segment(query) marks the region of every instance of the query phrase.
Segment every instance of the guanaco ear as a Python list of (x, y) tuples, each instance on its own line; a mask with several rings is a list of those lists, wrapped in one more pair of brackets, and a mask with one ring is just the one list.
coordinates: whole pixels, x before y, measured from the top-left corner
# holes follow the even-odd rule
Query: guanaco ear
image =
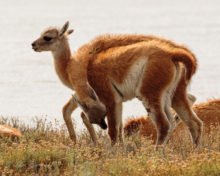
[(66, 34), (67, 35), (69, 35), (74, 32), (74, 29), (71, 29), (67, 31)]
[(89, 93), (90, 99), (91, 97), (94, 101), (98, 101), (99, 99), (95, 91), (90, 85), (91, 84), (87, 83), (89, 89)]
[(67, 21), (63, 26), (59, 32), (59, 35), (60, 37), (64, 35), (67, 30), (69, 26), (69, 21)]

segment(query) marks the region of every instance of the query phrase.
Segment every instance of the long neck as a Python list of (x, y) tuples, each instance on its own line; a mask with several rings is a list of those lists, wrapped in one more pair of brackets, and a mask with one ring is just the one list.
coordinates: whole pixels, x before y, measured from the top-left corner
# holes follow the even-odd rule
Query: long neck
[(65, 84), (67, 87), (72, 88), (68, 78), (67, 70), (67, 66), (70, 61), (71, 57), (71, 53), (67, 39), (64, 39), (64, 40), (57, 50), (53, 51), (52, 52), (54, 59), (55, 68), (56, 72), (63, 84)]

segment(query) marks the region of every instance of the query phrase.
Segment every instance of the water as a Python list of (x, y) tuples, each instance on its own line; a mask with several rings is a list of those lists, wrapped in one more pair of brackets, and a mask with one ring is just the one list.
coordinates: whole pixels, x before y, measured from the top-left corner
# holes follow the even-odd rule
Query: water
[[(54, 70), (52, 57), (50, 53), (37, 53), (33, 52), (30, 45), (40, 34), (46, 27), (53, 26), (62, 26), (68, 19), (71, 27), (76, 30), (70, 37), (70, 44), (73, 51), (96, 36), (105, 33), (129, 33), (152, 34), (170, 39), (180, 44), (184, 44), (190, 48), (197, 56), (199, 63), (199, 68), (191, 84), (189, 91), (197, 96), (197, 102), (205, 101), (209, 98), (220, 98), (220, 83), (219, 79), (220, 73), (219, 69), (220, 65), (220, 1), (216, 0), (208, 1), (204, 0), (178, 1), (172, 0), (168, 1), (158, 0), (153, 1), (149, 0), (117, 0), (107, 1), (97, 0), (89, 1), (83, 0), (79, 1), (69, 0), (62, 1), (58, 0), (40, 0), (36, 1), (28, 0), (0, 0), (0, 25), (1, 29), (0, 34), (0, 115), (6, 116), (10, 118), (14, 116), (29, 124), (32, 123), (32, 118), (36, 116), (40, 117), (43, 116), (50, 120), (57, 119), (63, 124), (62, 114), (61, 111), (63, 106), (71, 96), (72, 92), (67, 88), (61, 84)], [(127, 117), (143, 115), (147, 113), (137, 100), (124, 103), (123, 118), (125, 121)], [(72, 115), (76, 121), (78, 131), (83, 126), (79, 116), (80, 110), (78, 110)]]

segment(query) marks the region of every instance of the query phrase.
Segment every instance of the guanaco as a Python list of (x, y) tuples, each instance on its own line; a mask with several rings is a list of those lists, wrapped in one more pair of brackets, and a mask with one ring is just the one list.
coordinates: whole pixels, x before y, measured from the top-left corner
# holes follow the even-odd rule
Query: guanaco
[(182, 46), (178, 45), (171, 41), (152, 36), (136, 35), (106, 35), (100, 36), (78, 49), (78, 51), (71, 55), (67, 36), (74, 31), (68, 30), (68, 21), (61, 29), (57, 28), (50, 28), (41, 34), (40, 38), (33, 42), (32, 46), (35, 51), (51, 51), (54, 57), (55, 63), (55, 68), (59, 77), (64, 84), (76, 92), (74, 95), (63, 108), (63, 116), (72, 139), (75, 140), (75, 134), (70, 116), (74, 109), (79, 105), (90, 123), (95, 123), (102, 127), (107, 127), (104, 120), (107, 111), (108, 131), (113, 145), (118, 140), (123, 141), (122, 134), (123, 127), (122, 122), (122, 103), (136, 97), (141, 101), (148, 112), (157, 130), (157, 138), (156, 147), (161, 144), (166, 144), (173, 129), (173, 117), (170, 108), (172, 106), (182, 120), (189, 128), (194, 144), (198, 145), (201, 138), (202, 128), (202, 123), (190, 107), (186, 94), (186, 88), (196, 70), (196, 58), (189, 50)]
[[(216, 127), (220, 125), (220, 99), (216, 99), (210, 100), (206, 102), (193, 105), (195, 101), (196, 99), (194, 98), (192, 99), (188, 97), (189, 99), (190, 104), (194, 106), (193, 107), (193, 109), (198, 116), (202, 121), (204, 125), (204, 133), (202, 134), (209, 134), (210, 130), (214, 127)], [(129, 136), (133, 134), (138, 132), (140, 136), (145, 136), (149, 137), (152, 136), (153, 141), (155, 144), (157, 137), (156, 130), (149, 117), (145, 116), (141, 116), (141, 117), (129, 119), (125, 124), (124, 128), (124, 132), (126, 136)], [(173, 137), (177, 137), (182, 133), (187, 130), (186, 125), (179, 119), (178, 115), (175, 115), (175, 118), (177, 125), (172, 136)]]
[(14, 140), (14, 139), (18, 139), (22, 137), (22, 135), (20, 131), (18, 129), (10, 127), (10, 126), (2, 124), (1, 126), (0, 124), (0, 138), (1, 138), (5, 137), (10, 138)]

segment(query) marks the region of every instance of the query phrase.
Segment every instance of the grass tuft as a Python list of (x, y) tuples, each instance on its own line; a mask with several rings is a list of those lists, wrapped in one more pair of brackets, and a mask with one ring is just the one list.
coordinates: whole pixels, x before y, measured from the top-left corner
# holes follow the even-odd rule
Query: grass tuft
[(125, 138), (124, 144), (118, 144), (112, 148), (109, 142), (106, 132), (98, 131), (99, 142), (98, 146), (94, 146), (86, 130), (78, 138), (79, 140), (77, 144), (73, 144), (69, 138), (65, 125), (56, 128), (50, 123), (43, 119), (36, 118), (34, 122), (34, 126), (30, 127), (24, 124), (15, 118), (8, 120), (8, 118), (0, 117), (0, 124), (6, 124), (20, 129), (24, 136), (19, 141), (15, 141), (5, 138), (0, 139), (0, 175), (66, 175), (93, 176), (100, 175), (104, 176), (110, 175), (114, 176), (121, 175), (131, 176), (135, 175), (140, 176), (146, 175), (157, 176), (171, 175), (170, 176), (182, 175), (187, 176), (187, 175), (194, 176), (220, 175), (220, 127), (213, 128), (210, 133), (204, 136), (200, 149), (193, 149), (189, 135), (183, 135), (177, 140), (172, 138), (164, 151), (154, 151), (154, 146), (149, 138), (139, 137), (135, 134), (129, 138)]

